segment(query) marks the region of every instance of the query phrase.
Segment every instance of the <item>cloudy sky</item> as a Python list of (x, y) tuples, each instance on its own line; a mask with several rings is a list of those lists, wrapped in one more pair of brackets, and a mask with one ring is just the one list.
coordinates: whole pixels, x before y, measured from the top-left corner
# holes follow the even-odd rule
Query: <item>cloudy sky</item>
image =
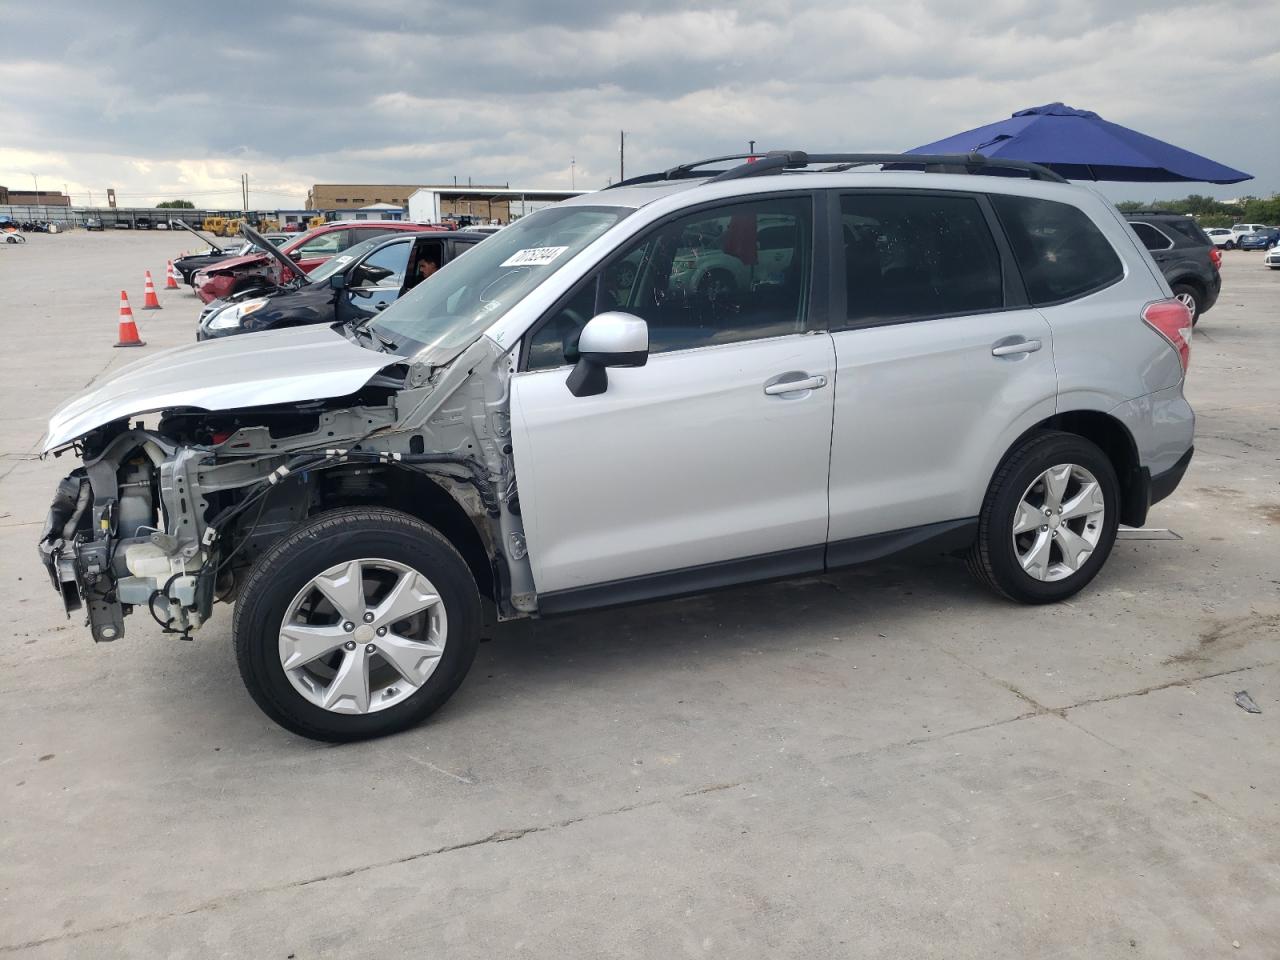
[(1037, 0), (899, 0), (895, 2), (743, 0), (724, 5), (606, 0), (466, 0), (335, 0), (173, 3), (9, 0), (1, 9), (7, 43), (0, 67), (0, 185), (70, 190), (75, 203), (101, 202), (112, 186), (125, 206), (184, 196), (199, 205), (239, 204), (239, 174), (249, 173), (252, 206), (299, 206), (312, 182), (478, 182), (568, 186), (572, 173), (578, 186), (602, 186), (618, 172), (618, 129), (628, 130), (627, 169), (634, 174), (757, 144), (757, 149), (901, 150), (1007, 116), (1016, 109), (1060, 99), (1254, 174), (1257, 180), (1234, 187), (1117, 185), (1107, 191), (1118, 199), (1210, 192), (1223, 197), (1280, 191), (1280, 0), (1078, 0), (1064, 4)]

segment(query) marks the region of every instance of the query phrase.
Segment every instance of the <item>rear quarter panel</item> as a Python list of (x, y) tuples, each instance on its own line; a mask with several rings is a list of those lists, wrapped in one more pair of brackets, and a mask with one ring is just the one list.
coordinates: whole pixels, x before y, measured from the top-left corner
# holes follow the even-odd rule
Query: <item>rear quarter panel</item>
[(1175, 349), (1141, 319), (1145, 304), (1172, 296), (1169, 286), (1151, 256), (1113, 206), (1089, 190), (1078, 199), (1078, 205), (1091, 217), (1124, 263), (1124, 276), (1115, 284), (1079, 299), (1039, 309), (1053, 330), (1053, 348), (1058, 380), (1058, 411), (1087, 410), (1110, 412), (1122, 403), (1179, 385), (1184, 375)]

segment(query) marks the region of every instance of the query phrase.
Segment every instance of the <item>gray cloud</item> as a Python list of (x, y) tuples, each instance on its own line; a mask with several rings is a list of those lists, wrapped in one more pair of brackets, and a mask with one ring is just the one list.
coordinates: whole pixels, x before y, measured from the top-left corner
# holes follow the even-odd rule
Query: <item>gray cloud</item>
[[(237, 194), (234, 178), (246, 169), (263, 197), (295, 198), (313, 181), (445, 181), (456, 175), (491, 182), (566, 183), (575, 156), (579, 185), (601, 185), (616, 172), (617, 129), (628, 129), (631, 173), (757, 144), (822, 150), (903, 149), (1000, 118), (1021, 107), (1060, 99), (1254, 173), (1257, 181), (1217, 193), (1268, 193), (1280, 188), (1280, 127), (1273, 104), (1280, 71), (1280, 6), (1273, 0), (1045, 3), (1038, 0), (906, 0), (893, 4), (756, 2), (708, 4), (493, 0), (483, 3), (312, 0), (305, 4), (112, 4), (71, 0), (58, 6), (58, 30), (49, 29), (49, 9), (28, 4), (6, 9), (6, 34), (19, 39), (0, 68), (0, 182), (26, 183), (30, 171), (80, 192), (114, 186), (126, 195)], [(1150, 197), (1152, 186), (1108, 187), (1112, 195)], [(1154, 188), (1164, 196), (1206, 187)]]

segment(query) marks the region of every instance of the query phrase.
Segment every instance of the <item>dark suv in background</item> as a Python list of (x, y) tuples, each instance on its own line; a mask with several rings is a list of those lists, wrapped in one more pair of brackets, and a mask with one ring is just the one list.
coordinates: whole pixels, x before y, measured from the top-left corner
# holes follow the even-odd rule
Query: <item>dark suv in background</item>
[(1215, 304), (1221, 288), (1220, 266), (1222, 255), (1207, 234), (1191, 217), (1160, 211), (1133, 211), (1125, 214), (1125, 218), (1160, 268), (1176, 297), (1184, 303), (1192, 313), (1193, 324)]

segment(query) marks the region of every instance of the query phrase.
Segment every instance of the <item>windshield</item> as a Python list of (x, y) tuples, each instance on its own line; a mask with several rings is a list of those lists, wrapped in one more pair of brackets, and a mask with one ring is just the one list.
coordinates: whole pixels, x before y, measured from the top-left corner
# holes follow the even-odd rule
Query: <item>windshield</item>
[(408, 353), (428, 348), (439, 363), (447, 362), (591, 242), (632, 212), (631, 208), (571, 205), (547, 208), (527, 216), (480, 242), (466, 256), (454, 260), (385, 310), (371, 327), (382, 337), (395, 343), (398, 351)]
[(388, 240), (388, 236), (380, 235), (363, 241), (350, 247), (326, 261), (307, 275), (310, 282), (324, 282), (335, 273), (339, 272), (354, 260), (362, 257), (376, 246)]

